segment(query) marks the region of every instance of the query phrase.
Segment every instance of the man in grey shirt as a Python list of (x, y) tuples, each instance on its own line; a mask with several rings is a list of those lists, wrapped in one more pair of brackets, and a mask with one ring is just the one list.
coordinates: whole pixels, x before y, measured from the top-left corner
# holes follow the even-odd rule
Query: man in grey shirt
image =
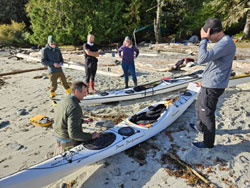
[[(208, 63), (207, 64), (203, 74), (202, 83), (199, 83), (201, 89), (195, 106), (197, 119), (196, 125), (194, 124), (189, 124), (192, 128), (204, 134), (204, 142), (194, 142), (193, 145), (199, 148), (213, 148), (215, 139), (215, 112), (218, 99), (223, 93), (228, 84), (231, 71), (232, 67), (232, 62), (236, 51), (236, 47), (232, 39), (228, 36), (224, 34), (220, 20), (216, 18), (208, 18), (204, 26), (201, 30), (201, 40), (199, 48), (198, 57), (198, 64)], [(208, 52), (207, 47), (208, 40), (215, 44)]]

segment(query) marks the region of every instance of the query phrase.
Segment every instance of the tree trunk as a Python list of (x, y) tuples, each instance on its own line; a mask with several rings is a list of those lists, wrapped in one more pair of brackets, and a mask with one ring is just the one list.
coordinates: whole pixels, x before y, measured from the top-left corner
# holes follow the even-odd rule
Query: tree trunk
[(242, 38), (246, 38), (250, 37), (250, 11), (248, 11), (246, 21), (246, 22), (244, 29), (243, 33), (244, 31), (244, 37)]
[(160, 24), (160, 20), (162, 9), (161, 11), (162, 5), (162, 0), (157, 0), (157, 8), (156, 19), (154, 21), (154, 25), (155, 39), (157, 44), (160, 43), (161, 39)]

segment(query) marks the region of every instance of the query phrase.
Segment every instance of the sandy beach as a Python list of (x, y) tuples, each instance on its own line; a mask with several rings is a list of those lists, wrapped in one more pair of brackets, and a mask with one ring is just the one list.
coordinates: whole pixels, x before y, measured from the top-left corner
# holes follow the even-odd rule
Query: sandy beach
[[(69, 187), (78, 188), (137, 188), (176, 187), (180, 188), (193, 187), (205, 187), (205, 185), (193, 184), (183, 176), (172, 173), (179, 169), (164, 156), (170, 151), (174, 151), (180, 158), (206, 177), (215, 187), (230, 188), (246, 188), (250, 186), (250, 82), (226, 90), (219, 100), (216, 115), (216, 122), (217, 126), (215, 147), (211, 149), (197, 149), (192, 146), (192, 142), (196, 140), (202, 141), (202, 135), (195, 132), (189, 127), (189, 123), (195, 123), (195, 115), (194, 102), (184, 114), (168, 128), (157, 135), (132, 149), (115, 155), (93, 164), (83, 167), (78, 171), (47, 186), (47, 188), (60, 188), (65, 182)], [(53, 119), (55, 114), (55, 107), (53, 107), (49, 98), (49, 80), (47, 76), (47, 70), (36, 71), (0, 77), (0, 91), (1, 95), (0, 104), (0, 178), (43, 161), (51, 157), (54, 151), (55, 141), (52, 128), (32, 125), (29, 120), (33, 116), (41, 114)], [(128, 117), (142, 109), (154, 103), (165, 99), (179, 92), (175, 92), (131, 101), (121, 102), (110, 105), (92, 105), (83, 107), (83, 112), (86, 117), (95, 116), (94, 122), (85, 125), (84, 131), (89, 132), (97, 131), (102, 132), (108, 128), (97, 125), (104, 115), (120, 117)], [(158, 80), (164, 77), (177, 76), (190, 73), (200, 69), (204, 69), (204, 66), (196, 66), (191, 68), (185, 67), (183, 71), (173, 72), (158, 72), (150, 70), (137, 69), (138, 83), (142, 84)], [(1, 73), (42, 67), (41, 63), (23, 60), (9, 59), (9, 51), (1, 51), (0, 56)], [(166, 66), (186, 57), (197, 58), (196, 51), (192, 51), (194, 55), (190, 53), (172, 54), (172, 58), (168, 58), (167, 52), (158, 57), (139, 56), (136, 61), (154, 66), (155, 58), (160, 62), (168, 61)], [(125, 87), (123, 77), (112, 77), (98, 74), (96, 78), (97, 89), (101, 91)], [(250, 68), (250, 59), (243, 59), (242, 55), (250, 56), (249, 49), (238, 50), (238, 60), (246, 64), (242, 67), (233, 66), (237, 72), (243, 72)], [(85, 79), (85, 72), (71, 69), (63, 69), (69, 82)], [(118, 57), (113, 57), (109, 54), (100, 58), (99, 65), (103, 62), (114, 62)], [(67, 94), (59, 83), (56, 93), (59, 98), (63, 98)], [(25, 115), (17, 115), (18, 109), (25, 109)], [(158, 62), (156, 68), (161, 69), (165, 67)], [(143, 53), (158, 53), (149, 50)], [(131, 77), (128, 85), (132, 86)], [(137, 152), (140, 152), (142, 157), (138, 157)]]

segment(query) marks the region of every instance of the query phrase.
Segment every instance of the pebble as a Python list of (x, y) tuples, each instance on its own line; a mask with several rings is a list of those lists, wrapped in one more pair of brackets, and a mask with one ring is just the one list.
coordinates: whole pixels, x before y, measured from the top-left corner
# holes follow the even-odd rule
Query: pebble
[(115, 168), (111, 173), (115, 176), (120, 176), (121, 174), (120, 169), (119, 168)]
[(0, 128), (3, 128), (9, 125), (10, 125), (10, 121), (2, 121), (0, 124)]
[(27, 113), (25, 109), (18, 109), (16, 112), (16, 113), (18, 116), (22, 115), (26, 115), (26, 113)]
[(23, 149), (26, 149), (26, 147), (24, 147), (24, 146), (20, 144), (15, 141), (11, 143), (6, 144), (8, 145), (6, 146), (16, 151)]

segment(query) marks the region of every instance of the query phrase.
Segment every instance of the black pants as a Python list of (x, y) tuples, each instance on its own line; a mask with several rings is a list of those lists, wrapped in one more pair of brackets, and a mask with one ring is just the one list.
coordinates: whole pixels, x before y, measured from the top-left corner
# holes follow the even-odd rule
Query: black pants
[(208, 88), (202, 87), (195, 105), (196, 112), (197, 122), (196, 124), (198, 129), (202, 131), (204, 134), (204, 143), (206, 146), (211, 148), (214, 147), (215, 135), (215, 115), (216, 107), (218, 100), (218, 99), (223, 93), (225, 89)]
[(97, 64), (96, 60), (95, 60), (91, 58), (87, 57), (86, 59), (85, 57), (85, 67), (86, 79), (86, 83), (89, 83), (90, 79), (93, 83), (94, 82), (97, 69)]

